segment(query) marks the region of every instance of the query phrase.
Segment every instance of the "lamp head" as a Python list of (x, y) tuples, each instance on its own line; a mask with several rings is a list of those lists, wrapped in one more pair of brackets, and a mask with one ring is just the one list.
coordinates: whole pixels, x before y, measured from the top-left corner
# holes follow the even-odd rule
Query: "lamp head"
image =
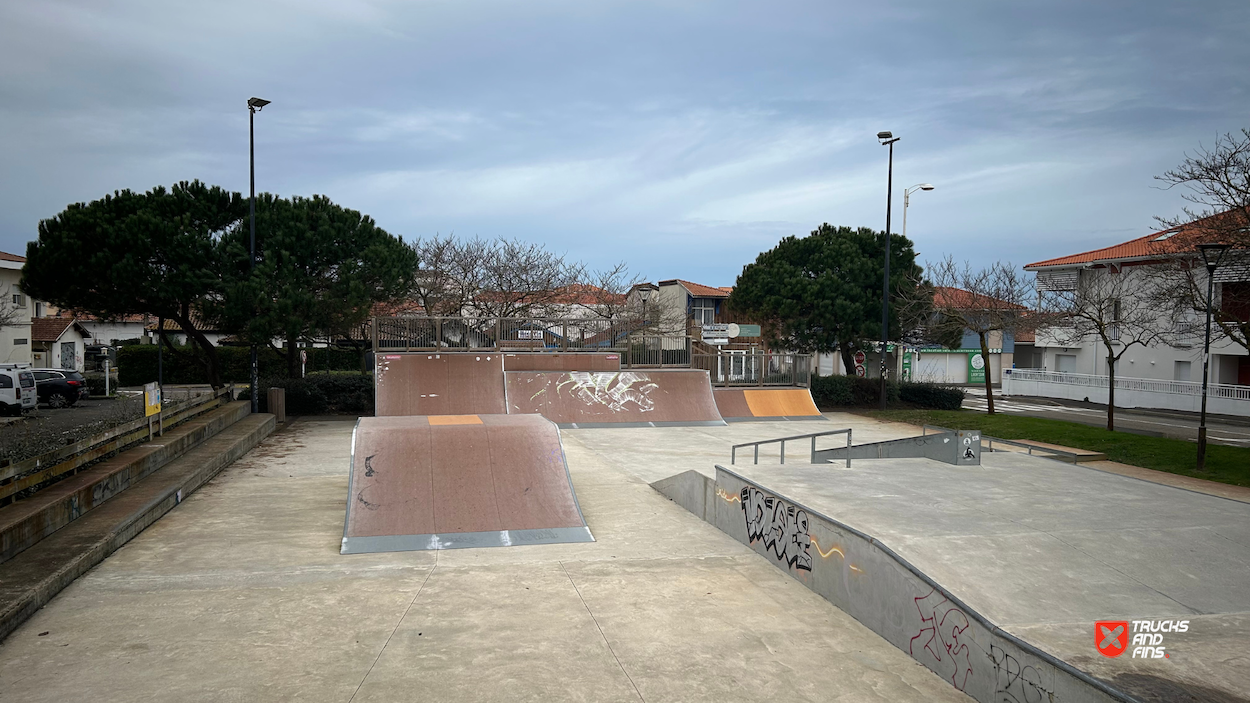
[(892, 132), (888, 131), (882, 131), (877, 134), (878, 141), (883, 145), (893, 144), (894, 141), (898, 141), (898, 138), (893, 137)]
[(646, 303), (649, 299), (652, 292), (652, 288), (650, 284), (642, 284), (638, 289), (638, 293), (639, 297), (643, 303)]
[(1224, 255), (1231, 246), (1227, 244), (1209, 243), (1197, 244), (1197, 247), (1201, 253), (1208, 272), (1213, 273), (1220, 265)]
[(253, 97), (248, 100), (248, 107), (253, 110), (260, 111), (264, 106), (269, 105), (271, 101), (255, 97)]
[(926, 191), (932, 191), (935, 187), (931, 184), (924, 183), (918, 186), (921, 190)]

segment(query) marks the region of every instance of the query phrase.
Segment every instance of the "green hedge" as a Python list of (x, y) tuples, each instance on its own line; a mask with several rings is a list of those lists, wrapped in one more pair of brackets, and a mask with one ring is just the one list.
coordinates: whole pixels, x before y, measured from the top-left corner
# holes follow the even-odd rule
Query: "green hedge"
[(931, 383), (917, 382), (901, 384), (899, 395), (901, 400), (923, 408), (942, 410), (959, 410), (966, 394), (962, 388)]
[[(157, 345), (128, 345), (117, 349), (118, 382), (122, 386), (137, 386), (157, 380)], [(176, 349), (186, 354), (178, 354), (166, 348), (163, 355), (164, 382), (168, 384), (207, 383), (203, 365), (195, 359), (187, 356), (198, 352), (195, 347), (181, 346)], [(308, 373), (323, 371), (355, 371), (358, 375), (361, 367), (361, 354), (354, 349), (324, 348), (308, 348)], [(246, 383), (250, 382), (250, 347), (221, 346), (216, 349), (223, 382)], [(261, 378), (279, 378), (287, 376), (286, 355), (267, 347), (259, 350), (258, 357), (259, 374)]]
[[(816, 404), (820, 409), (843, 407), (874, 407), (880, 405), (880, 380), (850, 376), (819, 376), (812, 378), (811, 393)], [(904, 402), (919, 407), (946, 410), (960, 409), (965, 392), (960, 388), (930, 383), (899, 383), (891, 381), (887, 383), (887, 401), (891, 403)]]
[[(283, 388), (286, 392), (286, 412), (288, 416), (336, 414), (373, 415), (374, 406), (373, 375), (342, 371), (331, 371), (309, 374), (303, 379), (276, 378), (262, 379), (259, 385), (259, 410), (267, 413), (267, 397), (269, 388)], [(250, 399), (249, 389), (244, 389), (239, 395), (240, 399)]]
[[(868, 407), (880, 405), (880, 380), (852, 376), (814, 376), (811, 381), (811, 392), (816, 405), (822, 409), (840, 407)], [(898, 383), (887, 382), (887, 400), (893, 402), (899, 399)]]

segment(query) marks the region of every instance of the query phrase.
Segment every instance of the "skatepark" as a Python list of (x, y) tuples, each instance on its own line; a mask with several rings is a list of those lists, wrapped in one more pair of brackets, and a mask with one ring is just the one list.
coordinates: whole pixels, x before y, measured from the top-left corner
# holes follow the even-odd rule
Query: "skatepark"
[[(606, 354), (378, 354), (376, 417), (290, 421), (37, 611), (1, 644), (0, 696), (18, 700), (480, 700), (635, 700), (1060, 701), (1247, 700), (1250, 667), (1242, 644), (1250, 634), (1250, 503), (1016, 451), (986, 451), (965, 432), (915, 441), (919, 428), (815, 410), (806, 388), (713, 389), (704, 370), (626, 369)], [(1105, 658), (1095, 647), (1095, 621), (1183, 620), (1189, 631), (1167, 637), (1167, 659)], [(849, 428), (855, 448), (846, 467), (845, 434), (796, 440), (783, 463), (776, 442), (730, 459), (732, 446), (837, 430)], [(944, 442), (965, 440), (976, 462), (935, 459)]]

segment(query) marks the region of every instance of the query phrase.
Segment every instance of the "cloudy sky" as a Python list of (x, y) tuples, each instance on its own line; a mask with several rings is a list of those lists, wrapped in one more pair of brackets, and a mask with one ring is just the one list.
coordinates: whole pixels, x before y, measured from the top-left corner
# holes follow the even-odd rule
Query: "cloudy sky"
[(39, 222), (75, 202), (192, 178), (247, 192), (247, 97), (273, 100), (257, 118), (257, 188), (286, 195), (325, 194), (408, 239), (442, 233), (530, 239), (599, 267), (623, 260), (652, 280), (679, 277), (713, 285), (731, 285), (742, 266), (786, 234), (805, 234), (821, 222), (885, 228), (886, 152), (874, 135), (885, 128), (896, 133), (894, 229), (902, 227), (902, 187), (930, 181), (937, 190), (913, 195), (907, 230), (924, 260), (950, 254), (978, 265), (1002, 259), (1020, 264), (1115, 243), (1153, 231), (1153, 217), (1179, 211), (1178, 193), (1161, 191), (1151, 179), (1218, 134), (1250, 126), (1250, 4), (1244, 0), (1179, 2), (705, 2), (700, 0), (551, 2), (265, 0), (198, 2), (162, 0), (2, 0), (0, 21), (0, 250), (23, 253)]

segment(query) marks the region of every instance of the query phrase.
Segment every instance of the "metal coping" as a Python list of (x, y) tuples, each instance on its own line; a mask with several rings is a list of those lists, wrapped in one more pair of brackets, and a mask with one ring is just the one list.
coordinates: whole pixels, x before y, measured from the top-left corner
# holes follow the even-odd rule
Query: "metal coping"
[(588, 429), (621, 428), (664, 427), (687, 427), (720, 426), (726, 425), (727, 421), (712, 421), (669, 421), (647, 422), (622, 422), (618, 423), (606, 422), (557, 423), (557, 427), (561, 429)]
[(358, 554), (369, 553), (515, 546), (565, 543), (586, 543), (595, 541), (588, 526), (513, 530), (412, 535), (391, 535), (356, 537), (343, 537), (340, 554)]
[(529, 545), (563, 543), (583, 543), (596, 541), (587, 524), (572, 481), (562, 437), (557, 430), (557, 440), (560, 447), (560, 456), (574, 505), (583, 526), (476, 532), (411, 535), (393, 535), (358, 537), (349, 537), (347, 533), (353, 501), (351, 496), (357, 437), (361, 416), (353, 427), (349, 460), (348, 489), (340, 554), (352, 554), (399, 551)]
[(717, 471), (723, 471), (739, 480), (765, 490), (812, 515), (816, 516), (865, 541), (882, 552), (918, 579), (934, 589), (994, 635), (1002, 637), (1021, 649), (1119, 701), (1126, 703), (1140, 703), (1137, 699), (1078, 669), (1073, 665), (1002, 629), (976, 610), (971, 608), (957, 596), (913, 565), (875, 537), (831, 517), (822, 512), (782, 494), (717, 463), (714, 467)]

